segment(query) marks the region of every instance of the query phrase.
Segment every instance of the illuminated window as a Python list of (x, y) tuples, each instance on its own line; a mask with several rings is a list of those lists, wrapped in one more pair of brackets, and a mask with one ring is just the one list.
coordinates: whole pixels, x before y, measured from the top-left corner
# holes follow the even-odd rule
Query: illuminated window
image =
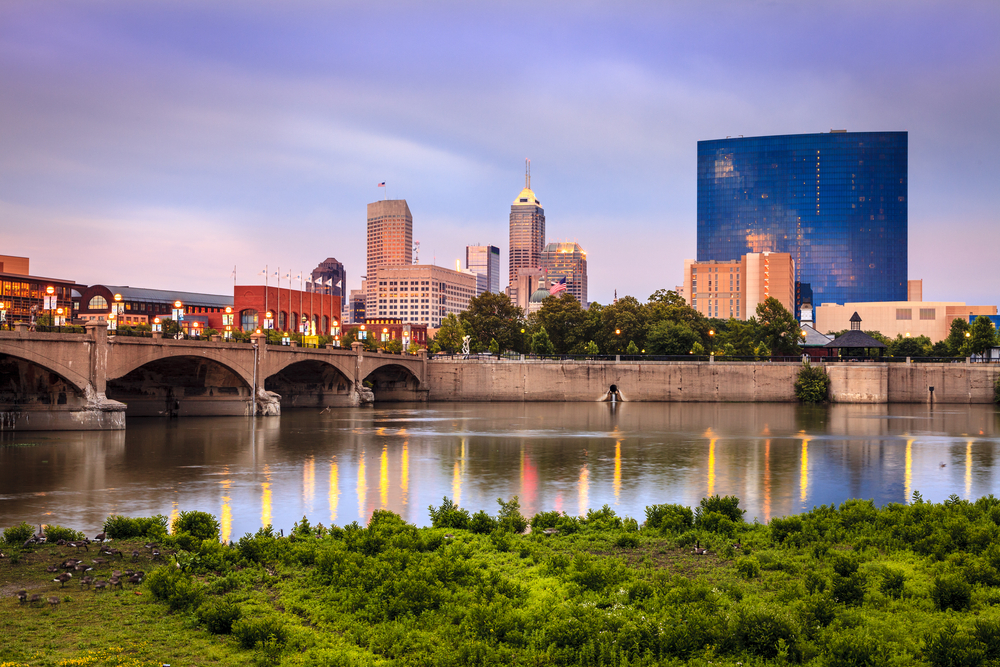
[(88, 305), (88, 309), (95, 310), (100, 310), (108, 308), (108, 303), (106, 299), (102, 296), (93, 296)]

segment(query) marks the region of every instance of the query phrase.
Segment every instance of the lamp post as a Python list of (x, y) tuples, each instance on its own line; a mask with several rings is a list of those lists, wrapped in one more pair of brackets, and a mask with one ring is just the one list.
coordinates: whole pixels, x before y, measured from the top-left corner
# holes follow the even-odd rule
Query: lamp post
[(709, 337), (710, 349), (710, 355), (714, 357), (714, 339), (715, 331), (710, 329), (708, 333)]
[(230, 340), (232, 336), (233, 314), (233, 310), (231, 306), (227, 306), (225, 309), (225, 313), (223, 317), (223, 323), (225, 327), (225, 339)]
[(50, 320), (50, 326), (53, 326), (53, 311), (55, 307), (55, 298), (54, 294), (55, 290), (54, 286), (46, 286), (45, 309), (49, 310)]
[(152, 332), (157, 333), (162, 332), (162, 326), (161, 321), (159, 317), (155, 317), (153, 320)]
[(273, 315), (272, 311), (267, 311), (265, 314), (264, 330), (269, 330), (274, 328), (273, 323)]
[(120, 320), (121, 320), (124, 310), (124, 305), (122, 302), (122, 295), (117, 293), (114, 296), (114, 306), (113, 304), (114, 314), (111, 329), (116, 331)]
[(178, 327), (175, 337), (176, 341), (182, 339), (182, 332), (181, 325), (184, 313), (182, 301), (178, 300), (173, 303), (172, 316)]
[(196, 321), (192, 323), (192, 336), (195, 338), (199, 338), (199, 327), (200, 323)]
[(56, 324), (60, 329), (63, 325), (64, 317), (63, 318), (64, 310), (62, 307), (56, 308), (57, 318)]
[(4, 302), (0, 302), (0, 328), (6, 327), (6, 312), (7, 304)]

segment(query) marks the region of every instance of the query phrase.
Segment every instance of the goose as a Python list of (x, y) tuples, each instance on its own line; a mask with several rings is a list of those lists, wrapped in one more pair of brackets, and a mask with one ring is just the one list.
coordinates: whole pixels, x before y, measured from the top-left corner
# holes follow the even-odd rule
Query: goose
[(21, 590), (16, 594), (20, 604), (24, 605), (27, 601), (27, 590)]
[(38, 602), (42, 601), (43, 596), (39, 593), (36, 593), (31, 596), (30, 600), (30, 604), (34, 604)]
[(122, 572), (119, 570), (114, 570), (111, 576), (115, 578), (119, 578), (122, 576)]
[(57, 547), (58, 546), (66, 546), (67, 542), (65, 539), (61, 539), (56, 542)]
[(96, 558), (91, 560), (94, 565), (101, 566), (107, 563), (107, 559), (101, 558)]
[(95, 591), (106, 590), (107, 582), (103, 580), (98, 581), (94, 582), (93, 587)]
[(550, 536), (557, 535), (560, 531), (556, 528), (547, 528), (542, 531), (544, 535)]
[(103, 543), (106, 539), (106, 532), (102, 532), (94, 536), (94, 541), (98, 542), (103, 544)]
[(141, 553), (137, 550), (133, 550), (131, 553), (132, 559), (133, 561), (138, 559)]
[(137, 585), (141, 583), (143, 578), (143, 573), (137, 573), (128, 578), (128, 582), (133, 585)]
[(144, 549), (145, 548), (152, 550), (159, 547), (159, 545), (160, 544), (156, 543), (149, 542), (144, 545)]
[(81, 591), (84, 586), (91, 586), (94, 580), (92, 576), (84, 576), (81, 580)]
[(66, 559), (61, 566), (62, 569), (66, 570), (75, 569), (76, 565), (83, 562), (76, 559)]
[(742, 548), (741, 540), (738, 540), (736, 543), (732, 544), (732, 548), (736, 550), (741, 550)]
[(61, 587), (64, 587), (66, 582), (67, 582), (71, 579), (73, 575), (68, 572), (64, 572), (52, 580), (55, 582), (59, 582), (61, 585)]
[(115, 587), (122, 588), (121, 580), (117, 577), (111, 577), (108, 582), (109, 587), (113, 588)]
[(57, 597), (48, 597), (48, 601), (50, 605), (54, 607), (58, 605), (60, 603), (60, 599)]
[(89, 551), (89, 540), (84, 540), (82, 541), (78, 541), (70, 542), (69, 546), (75, 547), (78, 551), (82, 548)]
[(74, 569), (77, 572), (86, 572), (92, 570), (93, 568), (81, 562), (76, 565)]
[(7, 555), (1, 551), (0, 552), (0, 559), (7, 558)]
[(453, 539), (454, 537), (454, 535), (450, 533), (448, 533), (444, 535), (444, 539), (449, 540)]
[(152, 559), (157, 559), (161, 557), (161, 553), (158, 549), (154, 549), (151, 551), (151, 555)]
[(700, 541), (696, 541), (696, 544), (693, 550), (693, 554), (698, 555), (707, 555), (707, 548), (700, 548)]
[(59, 571), (60, 567), (57, 565), (51, 565), (46, 567), (46, 571), (51, 574), (54, 574)]

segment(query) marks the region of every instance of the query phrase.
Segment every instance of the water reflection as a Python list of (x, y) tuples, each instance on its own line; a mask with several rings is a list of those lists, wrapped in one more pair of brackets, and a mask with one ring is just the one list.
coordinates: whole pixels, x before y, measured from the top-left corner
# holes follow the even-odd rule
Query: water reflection
[[(181, 509), (202, 509), (218, 515), (225, 539), (234, 539), (267, 523), (286, 529), (301, 517), (341, 524), (366, 520), (374, 509), (387, 508), (418, 524), (428, 524), (426, 506), (448, 495), (470, 510), (497, 511), (495, 499), (519, 495), (524, 514), (553, 509), (578, 514), (608, 503), (620, 513), (642, 519), (647, 504), (670, 502), (694, 505), (706, 494), (738, 494), (748, 510), (747, 518), (761, 520), (852, 497), (873, 498), (879, 503), (908, 501), (916, 489), (928, 500), (941, 500), (953, 493), (972, 499), (997, 488), (996, 452), (1000, 441), (1000, 413), (991, 406), (836, 406), (815, 408), (791, 405), (715, 404), (580, 404), (536, 404), (457, 404), (291, 412), (277, 419), (218, 418), (173, 420), (130, 420), (127, 432), (0, 434), (0, 528), (20, 521), (58, 523), (94, 533), (109, 513), (177, 515)], [(327, 508), (317, 497), (316, 483), (328, 464)]]

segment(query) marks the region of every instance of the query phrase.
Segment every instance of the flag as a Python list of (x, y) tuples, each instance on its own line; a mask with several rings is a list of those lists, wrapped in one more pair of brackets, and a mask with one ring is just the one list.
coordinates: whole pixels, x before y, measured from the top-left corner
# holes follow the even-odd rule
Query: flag
[(550, 295), (554, 295), (566, 290), (567, 288), (566, 282), (566, 278), (564, 275), (559, 281), (555, 282), (549, 287)]
[[(338, 280), (337, 284), (336, 282), (336, 287), (338, 287), (338, 288), (342, 286), (342, 280)], [(331, 281), (332, 283), (332, 278)]]
[(384, 181), (377, 184), (377, 187), (385, 187), (386, 185), (386, 181), (385, 183)]

